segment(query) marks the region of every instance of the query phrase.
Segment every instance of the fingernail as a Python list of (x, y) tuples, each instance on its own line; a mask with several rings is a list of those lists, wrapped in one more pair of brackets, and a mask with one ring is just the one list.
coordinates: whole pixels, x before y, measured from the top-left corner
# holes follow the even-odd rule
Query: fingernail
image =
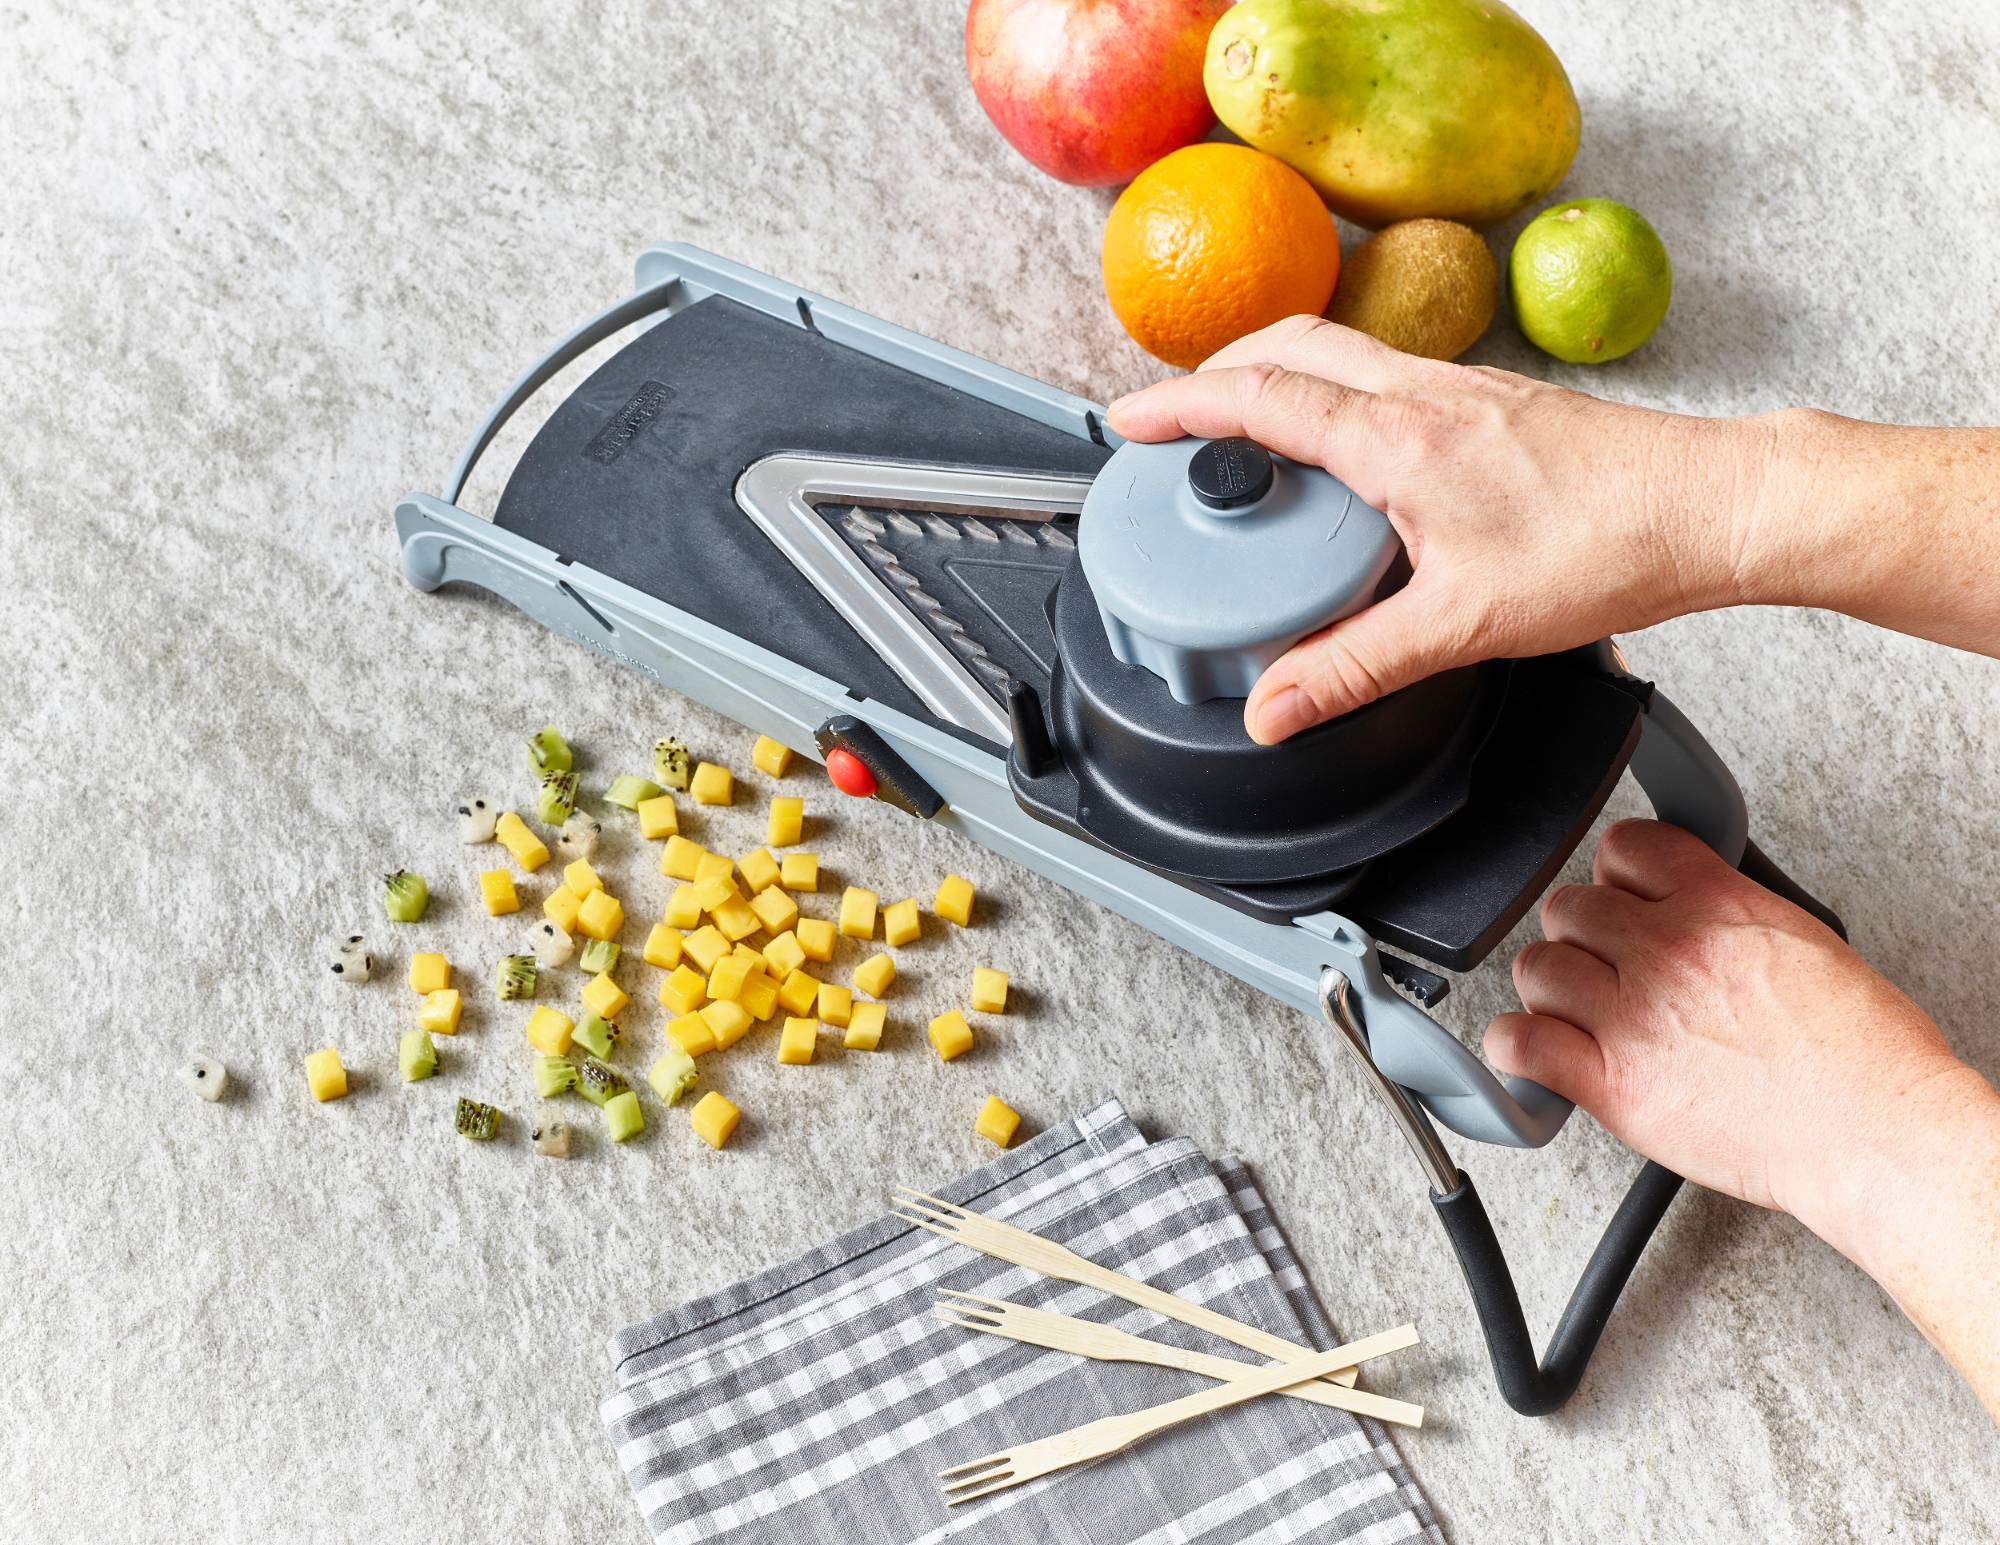
[(1134, 399), (1139, 393), (1131, 391), (1115, 399), (1107, 406), (1107, 414), (1115, 414)]
[(1257, 738), (1267, 745), (1277, 743), (1315, 723), (1316, 712), (1311, 699), (1300, 688), (1288, 687), (1277, 693), (1263, 704), (1257, 713)]

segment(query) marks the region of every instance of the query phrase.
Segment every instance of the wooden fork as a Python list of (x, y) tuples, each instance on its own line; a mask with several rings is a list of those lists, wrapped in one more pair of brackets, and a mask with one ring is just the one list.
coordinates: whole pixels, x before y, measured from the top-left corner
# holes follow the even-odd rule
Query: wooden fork
[[(1312, 1350), (1090, 1261), (1059, 1244), (999, 1220), (959, 1207), (900, 1185), (890, 1207), (903, 1220), (996, 1258), (1049, 1277), (1087, 1286), (1283, 1363), (1317, 1355)], [(1329, 1370), (1329, 1376), (1340, 1385), (1352, 1386), (1356, 1371), (1350, 1366)]]
[[(933, 1316), (949, 1324), (1002, 1336), (1024, 1343), (1104, 1361), (1127, 1361), (1178, 1369), (1226, 1382), (1260, 1371), (1262, 1366), (1189, 1350), (1136, 1335), (1119, 1328), (1007, 1301), (942, 1288)], [(1284, 1396), (1413, 1427), (1421, 1427), (1424, 1407), (1368, 1392), (1316, 1381), (1280, 1390)]]
[(939, 1472), (947, 1505), (958, 1505), (1037, 1478), (1061, 1468), (1107, 1456), (1174, 1425), (1250, 1400), (1418, 1342), (1415, 1326), (1408, 1325), (1296, 1361), (1271, 1365), (1189, 1396), (1132, 1413), (1104, 1418)]

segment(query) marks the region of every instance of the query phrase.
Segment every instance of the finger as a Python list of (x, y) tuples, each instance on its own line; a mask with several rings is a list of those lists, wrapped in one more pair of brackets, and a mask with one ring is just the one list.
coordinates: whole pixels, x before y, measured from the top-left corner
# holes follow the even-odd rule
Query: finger
[(1392, 596), (1304, 639), (1266, 669), (1245, 703), (1245, 730), (1259, 744), (1274, 744), (1316, 724), (1351, 711), (1401, 687), (1470, 660), (1476, 652), (1469, 639), (1449, 630), (1446, 609), (1439, 608), (1415, 582)]
[(1509, 1013), (1494, 1017), (1484, 1033), (1483, 1044), (1487, 1057), (1503, 1072), (1527, 1077), (1580, 1106), (1594, 1111), (1600, 1107), (1609, 1085), (1602, 1052), (1593, 1036), (1564, 1020), (1528, 1013)]
[(1317, 316), (1293, 316), (1230, 343), (1200, 363), (1199, 373), (1266, 362), (1372, 393), (1407, 390), (1436, 377), (1435, 362), (1402, 353), (1368, 335)]
[(1593, 864), (1593, 877), (1599, 885), (1614, 886), (1650, 901), (1659, 901), (1683, 888), (1689, 880), (1711, 874), (1717, 866), (1730, 867), (1703, 842), (1685, 829), (1654, 820), (1629, 819), (1613, 823), (1602, 836)]
[(1615, 967), (1645, 927), (1648, 902), (1623, 889), (1607, 886), (1570, 884), (1553, 888), (1541, 902), (1540, 917), (1545, 937), (1551, 942), (1575, 945)]
[(1618, 977), (1615, 969), (1588, 951), (1571, 944), (1539, 941), (1526, 945), (1514, 959), (1512, 975), (1524, 1008), (1536, 1015), (1558, 1019), (1592, 1033), (1608, 1020), (1617, 1003)]
[(1294, 460), (1327, 467), (1380, 509), (1381, 500), (1369, 497), (1378, 480), (1371, 475), (1384, 443), (1373, 422), (1374, 398), (1351, 388), (1269, 365), (1254, 365), (1166, 379), (1116, 402), (1108, 410), (1111, 427), (1129, 440), (1160, 441), (1187, 435), (1206, 437), (1248, 436), (1270, 450)]

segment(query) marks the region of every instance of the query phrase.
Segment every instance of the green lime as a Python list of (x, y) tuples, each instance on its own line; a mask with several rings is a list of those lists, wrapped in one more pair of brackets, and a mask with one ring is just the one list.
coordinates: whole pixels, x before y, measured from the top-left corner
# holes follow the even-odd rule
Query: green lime
[(1528, 340), (1555, 358), (1572, 363), (1602, 363), (1630, 353), (1649, 338), (1669, 310), (1673, 274), (1666, 249), (1651, 225), (1635, 209), (1608, 199), (1586, 198), (1562, 201), (1537, 215), (1517, 237), (1508, 265), (1516, 320)]

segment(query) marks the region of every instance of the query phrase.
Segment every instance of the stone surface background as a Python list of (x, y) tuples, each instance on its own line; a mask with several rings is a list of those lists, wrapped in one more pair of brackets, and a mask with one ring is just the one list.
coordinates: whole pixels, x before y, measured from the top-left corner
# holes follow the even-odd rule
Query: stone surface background
[[(407, 488), (435, 489), (484, 406), (548, 340), (622, 291), (646, 240), (683, 238), (1102, 400), (1157, 373), (1118, 332), (1097, 290), (1096, 233), (1110, 195), (1051, 185), (996, 140), (961, 76), (958, 4), (761, 3), (202, 6), (30, 0), (3, 15), (0, 379), (0, 715), (11, 749), (6, 919), (9, 1179), (0, 1189), (0, 1535), (21, 1540), (640, 1538), (595, 1412), (610, 1329), (787, 1256), (878, 1209), (889, 1181), (939, 1179), (981, 1158), (969, 1120), (990, 1087), (1044, 1125), (1115, 1091), (1156, 1134), (1184, 1132), (1253, 1162), (1343, 1328), (1419, 1320), (1428, 1349), (1396, 1379), (1433, 1417), (1404, 1447), (1452, 1539), (1970, 1539), (2000, 1536), (1991, 1424), (1879, 1290), (1790, 1222), (1701, 1194), (1678, 1204), (1576, 1402), (1546, 1422), (1513, 1419), (1492, 1392), (1476, 1327), (1408, 1156), (1316, 1028), (1104, 913), (891, 811), (813, 800), (828, 869), (901, 896), (958, 867), (982, 885), (983, 926), (912, 950), (888, 1051), (800, 1072), (742, 1053), (719, 1074), (749, 1118), (729, 1153), (697, 1152), (677, 1112), (627, 1151), (593, 1142), (567, 1167), (450, 1135), (454, 1092), (532, 1107), (511, 1019), (479, 1006), (433, 1084), (406, 1091), (393, 1075), (409, 947), (444, 947), (481, 998), (500, 933), (478, 911), (447, 811), (475, 791), (524, 797), (520, 736), (555, 719), (602, 781), (668, 730), (747, 769), (747, 736), (471, 592), (425, 598), (401, 583), (388, 511)], [(1587, 133), (1567, 190), (1627, 198), (1656, 221), (1678, 268), (1673, 315), (1642, 354), (1591, 375), (1550, 365), (1500, 323), (1474, 357), (1649, 404), (1726, 414), (1802, 401), (1899, 421), (1992, 422), (2000, 415), (2000, 12), (1903, 0), (1666, 0), (1644, 7), (1538, 0), (1528, 8), (1578, 82)], [(1989, 1074), (2000, 1072), (2000, 666), (1817, 615), (1758, 612), (1690, 618), (1627, 642), (1733, 762), (1767, 848), (1851, 920), (1855, 937)], [(1548, 1327), (1635, 1161), (1582, 1119), (1548, 1153), (1471, 1155), (1539, 1327)], [(1024, 1001), (968, 1062), (942, 1068), (917, 1037), (975, 958), (1011, 968)], [(390, 938), (373, 876), (401, 862), (433, 877), (433, 919)], [(360, 926), (385, 947), (378, 982), (341, 989), (322, 965), (329, 940)], [(332, 1039), (357, 1070), (347, 1102), (310, 1106), (299, 1059)], [(191, 1047), (226, 1058), (238, 1092), (211, 1109), (171, 1080)], [(1499, 958), (1447, 1005), (1466, 1036), (1511, 1000)], [(604, 865), (630, 898), (655, 894), (635, 842)], [(746, 804), (703, 829), (719, 846), (750, 847), (758, 817)], [(488, 508), (527, 424), (489, 457), (471, 499)]]

